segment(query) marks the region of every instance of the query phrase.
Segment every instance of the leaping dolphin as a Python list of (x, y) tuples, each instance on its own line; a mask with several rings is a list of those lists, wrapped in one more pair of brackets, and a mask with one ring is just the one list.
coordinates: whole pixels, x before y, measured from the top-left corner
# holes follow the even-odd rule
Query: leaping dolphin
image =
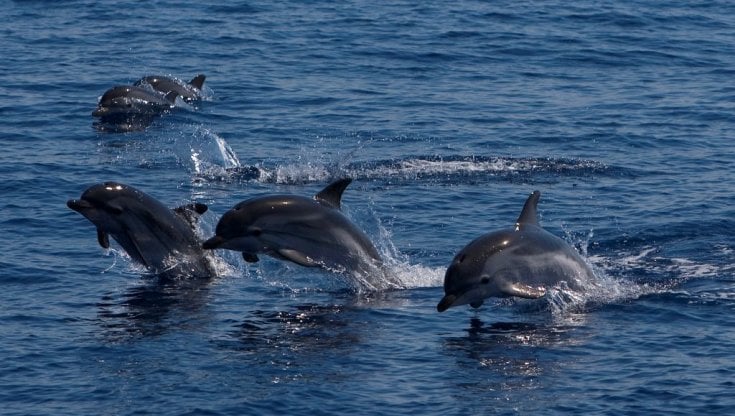
[(174, 92), (183, 99), (188, 102), (199, 100), (202, 96), (202, 90), (205, 79), (205, 74), (199, 74), (187, 83), (178, 79), (164, 76), (146, 76), (135, 82), (134, 86), (149, 86), (153, 89), (165, 95)]
[(130, 256), (133, 260), (145, 266), (155, 274), (167, 277), (187, 277), (206, 278), (215, 276), (214, 266), (201, 248), (201, 241), (196, 235), (193, 228), (198, 215), (207, 211), (207, 205), (196, 203), (171, 210), (154, 198), (131, 186), (115, 182), (106, 182), (101, 184), (93, 185), (83, 192), (80, 199), (68, 200), (67, 206), (83, 215), (97, 227), (97, 236), (99, 244), (104, 248), (110, 248), (109, 238), (110, 234)]
[(451, 307), (467, 304), (475, 308), (480, 307), (486, 298), (515, 296), (525, 298), (539, 298), (545, 295), (547, 288), (566, 282), (570, 289), (578, 289), (581, 281), (589, 281), (594, 275), (590, 268), (576, 251), (562, 239), (551, 234), (540, 227), (537, 215), (537, 206), (540, 196), (540, 191), (534, 191), (528, 198), (514, 228), (495, 231), (484, 235), (471, 242), (455, 256), (445, 275), (444, 285), (445, 295), (437, 306), (437, 311), (442, 312)]
[(366, 272), (380, 261), (380, 256), (367, 235), (353, 224), (340, 211), (341, 197), (344, 190), (351, 183), (351, 179), (341, 179), (327, 186), (313, 198), (293, 195), (275, 195), (255, 198), (241, 202), (225, 213), (217, 224), (215, 236), (204, 242), (203, 249), (228, 249), (242, 252), (243, 258), (249, 262), (257, 262), (260, 253), (308, 267), (322, 267), (333, 271)]
[(140, 115), (159, 115), (166, 111), (170, 110), (175, 103), (177, 93), (171, 92), (165, 95), (136, 86), (116, 86), (106, 91), (101, 97), (97, 107), (92, 113), (94, 117), (107, 118), (119, 116)]

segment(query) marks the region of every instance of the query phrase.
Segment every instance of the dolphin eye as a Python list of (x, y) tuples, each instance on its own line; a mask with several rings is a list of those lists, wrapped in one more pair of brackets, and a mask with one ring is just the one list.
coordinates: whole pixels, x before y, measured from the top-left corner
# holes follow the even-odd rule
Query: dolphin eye
[(466, 255), (464, 254), (462, 254), (458, 259), (458, 263), (462, 263), (466, 259)]
[(480, 282), (482, 284), (488, 284), (490, 282), (490, 278), (486, 276), (484, 278), (483, 276)]

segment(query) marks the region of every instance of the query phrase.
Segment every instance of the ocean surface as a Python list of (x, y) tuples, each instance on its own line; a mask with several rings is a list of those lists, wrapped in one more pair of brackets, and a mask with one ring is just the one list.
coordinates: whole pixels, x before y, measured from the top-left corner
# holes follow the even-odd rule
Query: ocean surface
[[(0, 146), (0, 415), (262, 415), (727, 414), (735, 408), (735, 6), (729, 1), (462, 1), (148, 2), (78, 1), (2, 1), (0, 9)], [(249, 265), (235, 252), (216, 250), (217, 276), (206, 282), (163, 282), (132, 262), (120, 247), (100, 248), (93, 225), (65, 204), (93, 184), (113, 180), (137, 187), (172, 207), (196, 201), (210, 206), (198, 225), (202, 237), (210, 237), (220, 216), (239, 201), (276, 192), (312, 196), (332, 180), (347, 176), (354, 179), (343, 198), (343, 212), (370, 236), (403, 289), (373, 290), (349, 277), (268, 258)], [(595, 288), (578, 294), (553, 291), (540, 300), (490, 299), (478, 310), (463, 306), (437, 313), (445, 271), (455, 253), (480, 234), (513, 225), (528, 194), (539, 189), (541, 225), (576, 248), (595, 271)], [(190, 105), (182, 102), (143, 130), (125, 133), (100, 130), (91, 114), (104, 90), (153, 74), (188, 79), (205, 73), (204, 100)]]

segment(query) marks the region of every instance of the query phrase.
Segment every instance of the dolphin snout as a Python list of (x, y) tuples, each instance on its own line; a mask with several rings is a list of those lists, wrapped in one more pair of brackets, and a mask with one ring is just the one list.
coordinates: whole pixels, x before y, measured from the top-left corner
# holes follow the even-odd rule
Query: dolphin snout
[(215, 236), (207, 240), (202, 244), (202, 248), (207, 250), (211, 249), (215, 249), (219, 247), (224, 243), (225, 243), (225, 239), (223, 237), (215, 235)]
[(92, 116), (97, 117), (102, 117), (108, 114), (109, 113), (109, 109), (106, 107), (98, 107), (92, 112)]
[(68, 200), (66, 204), (71, 209), (78, 212), (81, 212), (86, 209), (92, 208), (92, 205), (88, 202), (84, 200), (79, 200), (71, 199), (73, 200)]
[(451, 294), (449, 295), (444, 296), (437, 306), (437, 311), (439, 312), (443, 312), (452, 306), (453, 304), (457, 299), (458, 298), (454, 295)]

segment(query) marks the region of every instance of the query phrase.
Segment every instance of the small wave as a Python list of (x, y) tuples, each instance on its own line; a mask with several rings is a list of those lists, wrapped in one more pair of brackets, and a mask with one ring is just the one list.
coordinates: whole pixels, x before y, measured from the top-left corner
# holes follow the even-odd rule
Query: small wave
[(560, 176), (585, 178), (597, 175), (634, 175), (630, 171), (620, 168), (611, 167), (599, 162), (588, 160), (541, 158), (479, 157), (451, 156), (445, 157), (435, 156), (416, 156), (397, 159), (341, 163), (308, 162), (271, 166), (264, 165), (221, 167), (214, 169), (195, 169), (195, 173), (203, 180), (234, 182), (246, 180), (255, 180), (262, 183), (287, 184), (299, 184), (328, 181), (340, 177), (350, 177), (357, 180), (387, 180), (395, 182), (425, 180), (440, 184), (447, 183), (494, 180), (507, 181), (557, 181)]

